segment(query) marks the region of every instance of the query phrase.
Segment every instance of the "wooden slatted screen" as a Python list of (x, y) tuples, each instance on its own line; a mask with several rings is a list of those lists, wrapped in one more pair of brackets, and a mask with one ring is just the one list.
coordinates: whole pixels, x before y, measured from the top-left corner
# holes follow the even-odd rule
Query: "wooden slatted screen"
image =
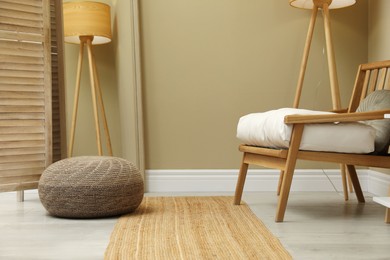
[[(63, 81), (58, 75), (63, 68), (58, 65), (59, 61), (57, 53), (59, 49), (51, 43), (57, 42), (57, 31), (51, 32), (51, 22), (54, 23), (55, 18), (51, 18), (55, 12), (50, 12), (51, 8), (55, 9), (57, 1), (53, 1), (51, 6), (49, 0), (0, 0), (0, 191), (9, 191), (31, 189), (36, 188), (41, 174), (45, 168), (53, 162), (53, 152), (57, 159), (62, 155), (57, 155), (58, 151), (52, 149), (61, 145), (60, 138), (60, 124), (52, 122), (52, 107), (55, 111), (53, 115), (55, 121), (60, 121), (60, 91)], [(53, 101), (52, 98), (52, 75), (53, 79)], [(50, 36), (55, 36), (53, 41)]]
[(62, 13), (62, 1), (56, 0), (50, 0), (51, 46), (51, 60), (52, 82), (52, 116), (53, 152), (53, 162), (63, 159), (67, 154), (66, 148), (67, 146), (66, 135), (65, 112), (65, 92), (64, 85), (65, 87), (64, 78), (63, 31), (62, 26), (63, 22)]

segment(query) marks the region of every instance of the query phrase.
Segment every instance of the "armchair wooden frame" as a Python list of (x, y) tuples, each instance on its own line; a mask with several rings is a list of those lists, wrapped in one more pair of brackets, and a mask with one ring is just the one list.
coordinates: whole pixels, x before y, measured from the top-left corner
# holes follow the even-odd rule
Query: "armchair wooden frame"
[(239, 150), (244, 153), (235, 192), (234, 204), (238, 205), (240, 204), (246, 177), (248, 168), (250, 164), (279, 169), (281, 171), (279, 184), (280, 190), (279, 198), (276, 213), (275, 222), (283, 222), (292, 181), (297, 160), (301, 160), (320, 161), (345, 164), (350, 176), (358, 201), (362, 203), (365, 201), (354, 165), (371, 167), (390, 168), (390, 157), (364, 154), (353, 154), (326, 152), (316, 152), (299, 150), (301, 140), (305, 124), (318, 123), (345, 122), (384, 119), (384, 114), (390, 113), (390, 110), (386, 110), (365, 112), (355, 112), (360, 103), (367, 95), (376, 90), (386, 89), (390, 89), (390, 60), (364, 64), (360, 65), (358, 71), (353, 92), (350, 101), (349, 106), (345, 113), (341, 113), (328, 115), (290, 115), (285, 117), (284, 122), (287, 124), (293, 124), (292, 134), (289, 149), (274, 149), (263, 147), (259, 147), (244, 145), (239, 145)]

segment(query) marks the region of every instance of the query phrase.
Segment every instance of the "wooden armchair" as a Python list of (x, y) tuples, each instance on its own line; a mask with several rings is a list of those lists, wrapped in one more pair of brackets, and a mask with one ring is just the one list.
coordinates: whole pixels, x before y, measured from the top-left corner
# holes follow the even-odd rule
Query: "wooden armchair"
[(390, 168), (390, 157), (385, 155), (361, 154), (339, 153), (334, 152), (306, 151), (299, 149), (305, 125), (315, 123), (350, 122), (383, 119), (385, 114), (389, 114), (390, 110), (384, 110), (364, 112), (356, 112), (356, 110), (363, 99), (375, 90), (390, 89), (390, 60), (365, 64), (360, 65), (358, 71), (353, 92), (350, 101), (349, 106), (345, 113), (313, 115), (289, 115), (284, 118), (284, 123), (293, 125), (289, 147), (286, 149), (279, 149), (246, 145), (240, 145), (239, 150), (244, 153), (235, 192), (234, 204), (239, 205), (241, 201), (242, 194), (248, 167), (251, 164), (262, 166), (269, 168), (276, 168), (281, 170), (280, 188), (280, 193), (276, 213), (275, 222), (282, 222), (284, 217), (297, 159), (303, 160), (320, 161), (345, 164), (350, 176), (357, 198), (359, 202), (365, 202), (357, 174), (355, 169), (355, 165), (371, 167)]

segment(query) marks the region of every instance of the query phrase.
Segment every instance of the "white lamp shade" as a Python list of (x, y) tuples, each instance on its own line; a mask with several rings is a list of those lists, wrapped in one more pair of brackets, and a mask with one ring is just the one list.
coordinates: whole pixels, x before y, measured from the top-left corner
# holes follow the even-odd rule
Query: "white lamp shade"
[[(315, 0), (289, 0), (291, 6), (304, 9), (312, 9), (314, 5)], [(356, 0), (333, 0), (329, 6), (329, 9), (335, 9), (347, 7), (355, 4), (356, 2)], [(319, 2), (327, 2), (325, 1), (316, 1)]]
[(92, 44), (102, 44), (110, 42), (112, 37), (111, 30), (111, 23), (110, 6), (106, 4), (97, 2), (87, 2), (68, 2), (63, 4), (64, 24), (64, 41), (70, 43), (80, 43), (80, 36), (93, 36)]

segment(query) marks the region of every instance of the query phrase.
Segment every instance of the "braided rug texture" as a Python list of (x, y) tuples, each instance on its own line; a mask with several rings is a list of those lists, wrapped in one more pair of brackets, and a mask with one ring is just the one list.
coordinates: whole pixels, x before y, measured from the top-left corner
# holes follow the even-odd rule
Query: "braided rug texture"
[(142, 201), (144, 193), (144, 187), (142, 175), (138, 169), (130, 162), (124, 159), (115, 157), (97, 156), (82, 156), (65, 159), (57, 162), (51, 165), (43, 172), (38, 185), (39, 196), (42, 204), (51, 215), (68, 218), (91, 218), (106, 217), (124, 214), (134, 211)]
[(110, 241), (105, 253), (105, 260), (150, 259), (156, 260), (177, 259), (188, 260), (221, 259), (225, 260), (236, 259), (240, 260), (245, 259), (293, 259), (289, 253), (278, 240), (254, 214), (246, 204), (238, 206), (233, 204), (233, 197), (145, 197), (139, 208), (132, 213), (120, 217), (111, 235)]

